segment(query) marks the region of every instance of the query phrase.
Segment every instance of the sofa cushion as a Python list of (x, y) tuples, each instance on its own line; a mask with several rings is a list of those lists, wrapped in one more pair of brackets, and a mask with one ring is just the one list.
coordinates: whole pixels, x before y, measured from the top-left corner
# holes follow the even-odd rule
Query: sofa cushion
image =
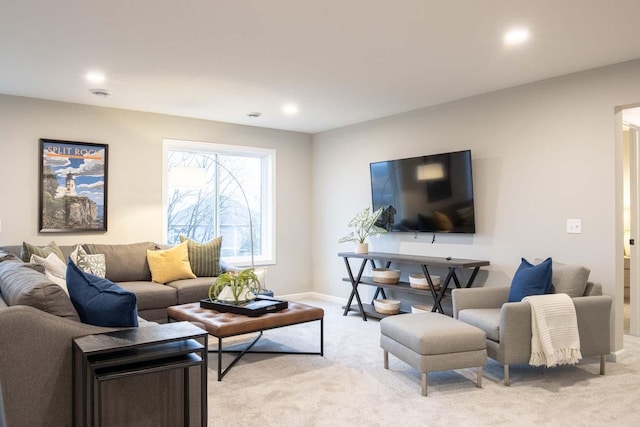
[(169, 249), (163, 250), (147, 250), (147, 257), (153, 281), (159, 283), (165, 283), (175, 280), (195, 278), (196, 277), (191, 268), (189, 261), (187, 243), (184, 242)]
[(104, 254), (105, 258), (106, 272), (106, 278), (114, 282), (137, 281), (151, 281), (151, 275), (146, 256), (146, 251), (155, 249), (155, 244), (151, 242), (141, 242), (139, 243), (110, 245), (106, 244), (83, 244), (84, 248), (88, 254)]
[(166, 283), (167, 287), (171, 287), (176, 289), (178, 301), (177, 304), (183, 304), (197, 302), (208, 297), (209, 289), (216, 279), (209, 277), (199, 277), (194, 279), (178, 280)]
[(460, 311), (458, 315), (459, 320), (483, 330), (486, 334), (487, 338), (498, 343), (500, 341), (499, 326), (501, 308), (491, 308), (489, 309), (465, 309)]
[[(579, 297), (584, 296), (588, 280), (590, 273), (590, 269), (580, 265), (575, 265), (565, 264), (554, 261), (552, 264), (552, 293), (565, 293), (572, 297)], [(538, 263), (542, 262), (542, 259), (537, 259), (533, 262)]]
[(0, 262), (0, 293), (8, 306), (21, 305), (27, 305), (54, 315), (71, 319), (76, 321), (80, 320), (79, 316), (68, 296), (62, 288), (48, 279), (45, 275), (31, 268), (20, 261), (6, 261)]
[(197, 277), (214, 277), (220, 274), (220, 257), (222, 237), (217, 237), (205, 243), (199, 243), (183, 235), (180, 235), (180, 242), (187, 242), (188, 254), (190, 265), (193, 272)]
[(165, 285), (149, 281), (147, 282), (134, 281), (132, 282), (121, 282), (117, 284), (127, 290), (136, 294), (137, 298), (138, 311), (154, 309), (163, 309), (169, 306), (176, 305), (178, 302), (176, 289)]
[(107, 279), (86, 273), (69, 260), (67, 268), (67, 284), (71, 299), (83, 323), (107, 327), (138, 327), (138, 314), (135, 294), (124, 289)]
[(529, 263), (526, 259), (522, 258), (521, 263), (514, 275), (511, 285), (508, 302), (519, 302), (525, 297), (531, 295), (539, 295), (551, 292), (552, 264), (552, 259), (548, 258), (541, 263), (536, 265)]
[(49, 254), (54, 253), (64, 262), (65, 258), (62, 252), (55, 242), (56, 241), (51, 241), (47, 246), (41, 247), (25, 242), (22, 243), (21, 257), (24, 262), (29, 262), (32, 255), (37, 255), (41, 257), (46, 258)]

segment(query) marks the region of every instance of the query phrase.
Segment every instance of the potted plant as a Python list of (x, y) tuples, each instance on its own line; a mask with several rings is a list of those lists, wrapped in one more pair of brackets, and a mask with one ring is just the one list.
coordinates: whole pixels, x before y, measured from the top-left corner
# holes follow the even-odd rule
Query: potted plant
[(254, 291), (257, 292), (260, 290), (261, 286), (257, 276), (253, 268), (233, 271), (228, 271), (217, 276), (216, 281), (210, 286), (208, 294), (210, 301), (214, 300), (239, 304), (256, 298)]
[(374, 225), (384, 210), (381, 207), (372, 213), (370, 208), (368, 207), (359, 213), (348, 223), (348, 227), (356, 229), (340, 239), (339, 239), (338, 243), (355, 242), (355, 253), (368, 253), (368, 244), (364, 241), (367, 237), (385, 233), (387, 232), (387, 230), (376, 225)]

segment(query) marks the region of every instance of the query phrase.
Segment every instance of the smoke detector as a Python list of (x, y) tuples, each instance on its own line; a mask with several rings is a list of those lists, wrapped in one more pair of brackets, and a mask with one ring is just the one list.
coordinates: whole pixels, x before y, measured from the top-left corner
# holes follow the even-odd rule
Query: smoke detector
[(106, 89), (97, 88), (93, 88), (88, 90), (94, 95), (99, 97), (106, 98), (110, 96), (111, 94), (111, 92), (110, 91)]

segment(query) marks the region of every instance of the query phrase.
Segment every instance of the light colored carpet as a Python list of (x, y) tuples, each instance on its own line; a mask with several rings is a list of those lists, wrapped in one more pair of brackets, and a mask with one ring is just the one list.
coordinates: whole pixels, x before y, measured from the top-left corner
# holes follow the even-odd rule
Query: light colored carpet
[[(390, 370), (383, 369), (382, 351), (379, 346), (379, 323), (376, 319), (365, 322), (354, 314), (344, 317), (339, 305), (317, 300), (306, 300), (301, 302), (325, 308), (325, 356), (293, 355), (263, 355), (247, 354), (219, 383), (216, 376), (217, 356), (212, 353), (209, 359), (209, 426), (493, 426), (497, 425), (540, 426), (634, 426), (640, 424), (640, 409), (637, 404), (640, 393), (640, 338), (625, 336), (626, 357), (620, 362), (607, 364), (607, 375), (599, 376), (599, 360), (595, 358), (584, 359), (577, 366), (562, 366), (548, 369), (514, 365), (511, 370), (511, 387), (502, 385), (502, 366), (490, 359), (485, 371), (482, 389), (475, 386), (475, 369), (429, 373), (429, 397), (420, 395), (420, 374), (390, 354)], [(307, 324), (267, 331), (255, 348), (272, 349), (295, 348), (299, 350), (314, 351), (319, 348), (319, 321)]]

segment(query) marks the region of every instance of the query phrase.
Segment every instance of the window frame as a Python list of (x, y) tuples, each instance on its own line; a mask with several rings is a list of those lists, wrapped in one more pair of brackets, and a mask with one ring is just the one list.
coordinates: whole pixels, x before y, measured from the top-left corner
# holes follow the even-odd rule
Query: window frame
[[(276, 149), (215, 143), (199, 141), (183, 140), (163, 138), (162, 186), (162, 238), (165, 243), (168, 238), (168, 215), (167, 211), (168, 195), (168, 151), (184, 151), (210, 153), (215, 153), (219, 155), (242, 156), (249, 155), (263, 159), (262, 188), (263, 193), (261, 211), (262, 234), (261, 238), (262, 246), (262, 255), (254, 255), (254, 266), (272, 265), (276, 263), (276, 177), (275, 173)], [(224, 257), (225, 262), (238, 266), (251, 266), (251, 255), (239, 257)]]

